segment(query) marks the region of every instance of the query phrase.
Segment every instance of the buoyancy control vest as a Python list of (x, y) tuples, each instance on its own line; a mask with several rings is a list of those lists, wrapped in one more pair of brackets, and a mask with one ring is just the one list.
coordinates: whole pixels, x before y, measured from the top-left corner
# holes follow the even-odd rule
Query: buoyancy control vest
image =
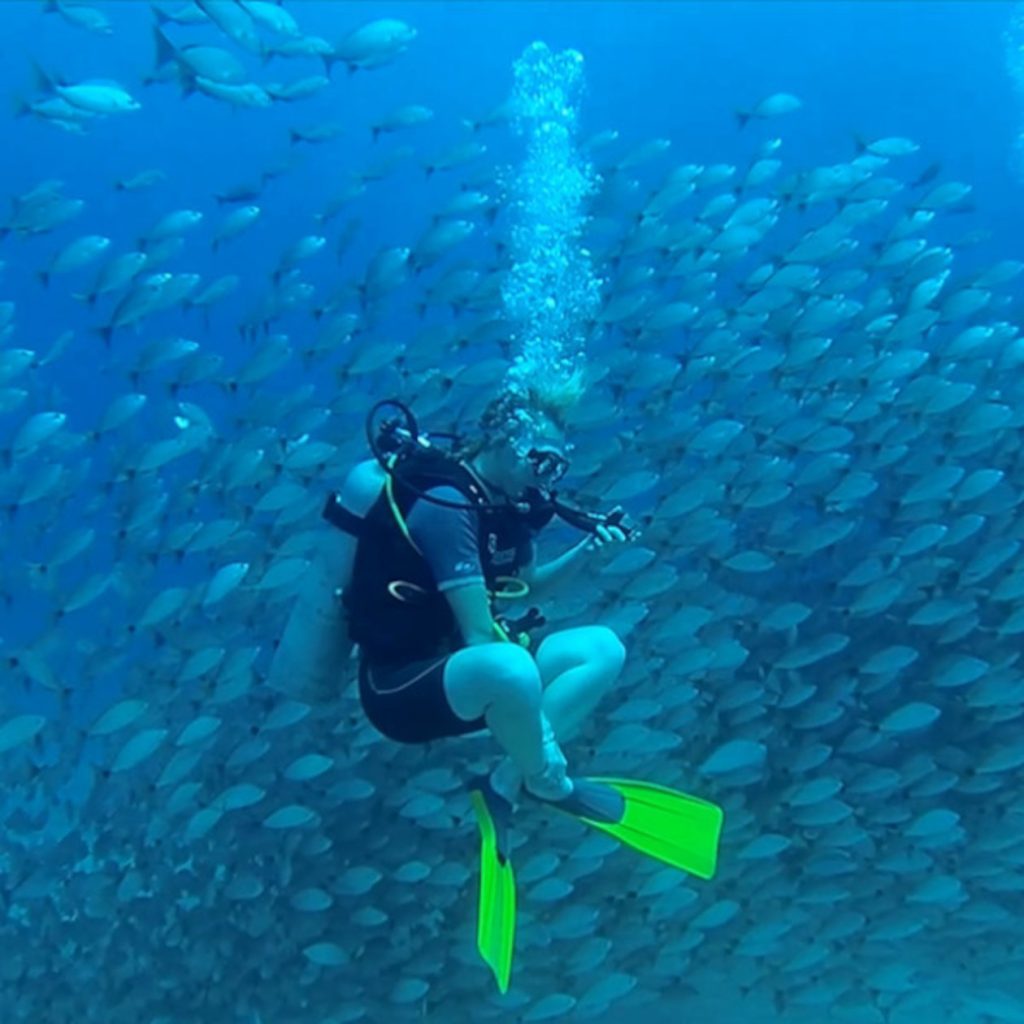
[(480, 562), (488, 591), (498, 591), (502, 577), (514, 577), (521, 567), (537, 522), (510, 505), (495, 504), (469, 468), (445, 454), (428, 450), (403, 457), (400, 473), (390, 474), (383, 491), (360, 524), (351, 582), (342, 597), (352, 639), (359, 644), (363, 656), (378, 664), (400, 664), (454, 651), (462, 645), (460, 632), (446, 597), (439, 591), (427, 562), (410, 537), (406, 523), (409, 513), (427, 490), (445, 486), (456, 489), (477, 518)]

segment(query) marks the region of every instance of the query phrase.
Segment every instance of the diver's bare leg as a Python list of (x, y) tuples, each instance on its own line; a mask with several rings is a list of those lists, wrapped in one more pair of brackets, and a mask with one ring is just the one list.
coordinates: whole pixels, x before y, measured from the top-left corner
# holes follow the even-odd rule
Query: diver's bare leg
[(612, 630), (603, 626), (586, 626), (558, 632), (546, 637), (537, 651), (536, 660), (544, 687), (542, 706), (558, 740), (562, 742), (572, 738), (621, 673), (625, 657), (625, 647)]
[(459, 718), (470, 720), (483, 716), (499, 743), (527, 776), (542, 770), (545, 763), (541, 716), (541, 677), (536, 663), (528, 652), (517, 645), (496, 642), (461, 649), (450, 657), (445, 667), (444, 687), (451, 708)]

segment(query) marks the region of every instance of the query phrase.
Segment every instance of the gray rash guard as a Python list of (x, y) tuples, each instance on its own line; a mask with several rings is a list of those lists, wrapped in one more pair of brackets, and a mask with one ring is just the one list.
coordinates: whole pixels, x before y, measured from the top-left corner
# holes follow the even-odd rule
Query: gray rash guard
[[(478, 515), (471, 510), (446, 507), (421, 499), (414, 506), (407, 519), (410, 536), (428, 564), (440, 592), (475, 583), (483, 585), (485, 581), (480, 558), (479, 545)], [(463, 505), (467, 503), (465, 496), (454, 487), (442, 486), (429, 489), (425, 494), (450, 502)], [(521, 568), (533, 561), (533, 545), (529, 544), (517, 552), (517, 562)]]

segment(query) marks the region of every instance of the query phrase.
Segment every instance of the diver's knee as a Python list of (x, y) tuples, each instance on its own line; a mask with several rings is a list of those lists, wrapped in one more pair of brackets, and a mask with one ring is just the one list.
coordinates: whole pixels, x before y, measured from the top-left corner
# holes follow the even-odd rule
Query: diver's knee
[(625, 646), (616, 633), (607, 626), (594, 626), (592, 636), (588, 638), (592, 657), (602, 665), (613, 679), (619, 675), (624, 665), (626, 654)]
[(493, 689), (494, 700), (499, 703), (514, 702), (520, 705), (540, 706), (542, 690), (542, 684), (539, 671), (533, 657), (524, 649), (516, 645), (505, 645), (498, 652), (491, 668), (489, 681)]

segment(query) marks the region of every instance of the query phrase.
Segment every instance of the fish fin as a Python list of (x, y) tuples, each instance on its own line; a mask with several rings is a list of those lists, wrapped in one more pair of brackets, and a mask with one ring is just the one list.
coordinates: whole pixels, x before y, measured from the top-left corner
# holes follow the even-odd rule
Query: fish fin
[(32, 65), (34, 80), (37, 91), (44, 93), (51, 94), (55, 92), (56, 87), (60, 82), (46, 70), (42, 66), (38, 61), (33, 58)]
[(470, 794), (481, 836), (481, 854), (477, 944), (481, 957), (492, 970), (500, 992), (506, 994), (510, 981), (515, 935), (516, 899), (515, 881), (507, 843), (507, 831), (504, 820), (503, 803), (484, 778)]
[(153, 27), (153, 36), (156, 48), (156, 54), (154, 66), (155, 71), (171, 61), (177, 61), (178, 57), (177, 51), (173, 44), (160, 27), (162, 23), (158, 21)]
[(672, 789), (643, 781), (601, 777), (575, 780), (573, 793), (565, 800), (548, 802), (553, 806), (612, 836), (621, 842), (652, 858), (705, 879), (713, 878), (717, 867), (717, 855), (724, 814), (717, 805)]

